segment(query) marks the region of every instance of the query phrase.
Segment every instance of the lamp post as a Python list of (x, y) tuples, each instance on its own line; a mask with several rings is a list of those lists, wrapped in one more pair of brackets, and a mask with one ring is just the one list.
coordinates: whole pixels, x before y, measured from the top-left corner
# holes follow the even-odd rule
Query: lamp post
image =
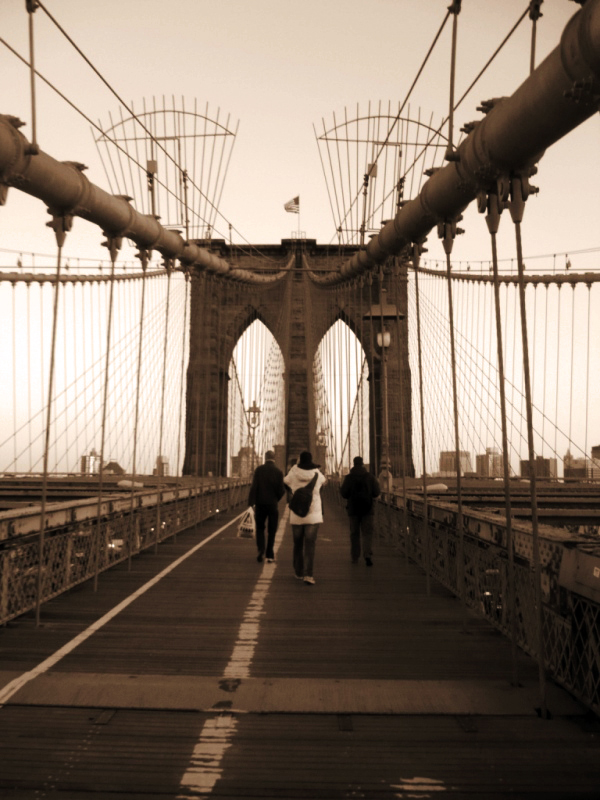
[(387, 363), (387, 355), (388, 349), (391, 343), (391, 335), (384, 325), (381, 331), (377, 333), (377, 344), (381, 351), (382, 365), (383, 414), (382, 417), (382, 436), (381, 457), (380, 462), (381, 466), (382, 490), (388, 492), (393, 491), (393, 475), (391, 469), (391, 464), (389, 454), (389, 419), (388, 396)]
[(252, 406), (247, 411), (247, 419), (251, 434), (251, 446), (252, 450), (251, 459), (252, 474), (254, 473), (255, 467), (255, 433), (258, 426), (259, 425), (261, 410), (257, 405), (254, 399)]
[(396, 321), (404, 318), (405, 314), (399, 313), (396, 306), (387, 302), (387, 290), (381, 289), (381, 303), (371, 306), (368, 313), (364, 315), (364, 319), (368, 319), (379, 323), (381, 329), (377, 331), (376, 338), (377, 345), (381, 352), (382, 374), (382, 390), (383, 408), (381, 430), (382, 434), (381, 439), (380, 470), (379, 478), (382, 490), (386, 492), (393, 492), (393, 478), (391, 467), (389, 440), (389, 414), (388, 391), (387, 356), (391, 341), (391, 333), (386, 326), (387, 321)]

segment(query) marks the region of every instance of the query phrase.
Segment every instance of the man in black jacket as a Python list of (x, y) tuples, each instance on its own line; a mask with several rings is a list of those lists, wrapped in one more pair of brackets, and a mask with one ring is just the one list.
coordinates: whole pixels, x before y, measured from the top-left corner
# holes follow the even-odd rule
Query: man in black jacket
[[(267, 562), (275, 562), (273, 547), (278, 524), (278, 503), (285, 493), (282, 471), (274, 464), (275, 454), (270, 450), (265, 453), (265, 463), (255, 469), (248, 502), (255, 510), (256, 542), (258, 550), (257, 561), (262, 562), (265, 555)], [(268, 520), (268, 535), (265, 554), (265, 524)]]
[(365, 469), (362, 457), (358, 456), (354, 458), (354, 466), (345, 477), (340, 490), (343, 498), (347, 500), (346, 506), (350, 524), (351, 558), (353, 563), (357, 563), (361, 554), (361, 538), (362, 540), (362, 553), (367, 566), (372, 566), (372, 540), (374, 516), (374, 499), (380, 495), (380, 487), (377, 478)]

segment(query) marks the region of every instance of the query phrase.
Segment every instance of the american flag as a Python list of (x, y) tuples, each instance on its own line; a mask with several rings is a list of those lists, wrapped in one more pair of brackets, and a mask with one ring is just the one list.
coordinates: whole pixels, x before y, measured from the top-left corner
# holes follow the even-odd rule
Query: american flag
[(296, 197), (284, 204), (284, 209), (288, 212), (295, 213), (299, 213), (300, 209), (299, 204), (299, 196)]

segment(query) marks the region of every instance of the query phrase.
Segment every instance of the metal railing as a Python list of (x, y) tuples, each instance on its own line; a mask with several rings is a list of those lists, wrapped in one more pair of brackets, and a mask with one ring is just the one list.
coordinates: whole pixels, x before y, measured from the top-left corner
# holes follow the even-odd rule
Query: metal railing
[[(509, 638), (515, 635), (516, 645), (537, 659), (540, 639), (535, 604), (535, 576), (532, 559), (532, 533), (529, 524), (512, 520), (514, 543), (514, 601), (509, 590), (509, 562), (506, 541), (505, 519), (497, 515), (463, 509), (463, 566), (459, 564), (459, 536), (457, 528), (458, 508), (450, 503), (428, 500), (426, 526), (423, 515), (424, 505), (421, 497), (414, 495), (407, 498), (407, 530), (403, 531), (403, 497), (393, 494), (384, 494), (378, 507), (378, 531), (382, 539), (395, 545), (411, 559)], [(544, 664), (548, 676), (564, 687), (595, 713), (600, 715), (600, 541), (597, 536), (571, 534), (565, 530), (540, 525), (541, 576)]]
[(0, 513), (0, 625), (35, 608), (60, 594), (143, 551), (212, 516), (246, 501), (247, 487), (246, 482), (229, 480), (187, 488), (139, 491), (132, 495), (108, 495), (103, 498), (100, 518), (96, 498), (67, 503), (55, 503), (48, 507), (43, 545), (39, 534), (40, 508), (35, 507)]

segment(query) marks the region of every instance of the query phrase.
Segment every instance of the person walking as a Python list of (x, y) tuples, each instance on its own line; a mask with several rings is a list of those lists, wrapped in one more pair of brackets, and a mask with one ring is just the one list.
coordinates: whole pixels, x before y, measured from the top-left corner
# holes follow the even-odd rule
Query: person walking
[[(265, 463), (255, 469), (247, 503), (255, 509), (256, 542), (258, 550), (257, 561), (262, 563), (264, 556), (269, 563), (274, 562), (274, 542), (279, 518), (278, 503), (285, 493), (285, 488), (283, 482), (283, 473), (275, 464), (275, 453), (269, 449), (265, 454)], [(265, 524), (266, 522), (268, 535), (265, 550)]]
[(372, 566), (372, 545), (374, 514), (374, 499), (380, 495), (380, 487), (377, 478), (365, 468), (362, 457), (358, 456), (353, 460), (354, 466), (344, 479), (340, 491), (343, 498), (347, 500), (346, 506), (350, 525), (351, 559), (353, 563), (358, 563), (361, 553), (361, 542), (362, 544), (362, 554), (368, 567)]
[(319, 469), (319, 465), (313, 463), (311, 453), (303, 450), (298, 461), (290, 470), (283, 481), (292, 493), (300, 489), (306, 487), (314, 481), (310, 506), (305, 516), (300, 516), (290, 508), (290, 519), (293, 537), (293, 567), (296, 578), (303, 579), (306, 584), (315, 585), (313, 573), (315, 549), (319, 524), (323, 522), (322, 504), (320, 490), (326, 484), (326, 479)]

